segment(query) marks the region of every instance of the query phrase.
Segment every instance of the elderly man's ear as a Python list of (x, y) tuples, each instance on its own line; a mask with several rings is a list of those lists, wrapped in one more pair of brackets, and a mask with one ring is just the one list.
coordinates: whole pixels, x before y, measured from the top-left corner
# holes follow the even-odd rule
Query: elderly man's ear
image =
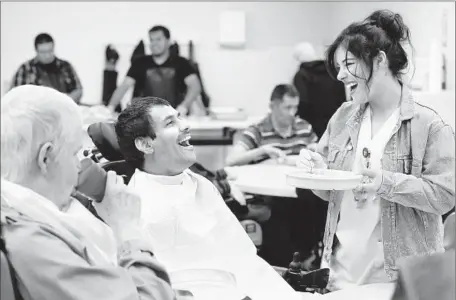
[(41, 173), (45, 174), (48, 172), (49, 166), (49, 165), (54, 147), (52, 143), (50, 142), (45, 142), (47, 143), (43, 144), (39, 150), (37, 158), (37, 164), (39, 169)]
[(154, 141), (149, 137), (139, 137), (135, 139), (135, 145), (138, 150), (146, 154), (152, 154), (154, 151)]

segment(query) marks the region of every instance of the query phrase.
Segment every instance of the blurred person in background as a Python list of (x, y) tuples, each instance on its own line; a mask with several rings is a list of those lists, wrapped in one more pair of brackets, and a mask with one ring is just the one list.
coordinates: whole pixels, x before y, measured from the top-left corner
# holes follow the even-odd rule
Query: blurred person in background
[[(107, 45), (105, 52), (105, 67), (103, 71), (103, 78), (102, 101), (102, 105), (108, 106), (111, 98), (117, 87), (117, 81), (118, 75), (117, 68), (117, 64), (120, 57), (119, 54), (113, 45)], [(120, 113), (121, 109), (121, 105), (120, 103), (114, 108), (114, 112)]]
[(163, 26), (158, 25), (151, 28), (149, 32), (151, 55), (145, 55), (139, 57), (133, 61), (122, 84), (116, 89), (109, 102), (108, 108), (113, 112), (128, 90), (134, 87), (136, 91), (135, 97), (153, 96), (165, 99), (184, 116), (187, 115), (193, 103), (201, 93), (201, 84), (195, 71), (188, 60), (184, 57), (171, 55), (170, 51), (171, 41), (171, 35), (169, 30)]
[(27, 84), (50, 87), (69, 96), (75, 103), (79, 104), (83, 93), (81, 82), (75, 70), (69, 62), (55, 56), (54, 50), (55, 46), (54, 39), (47, 33), (41, 33), (36, 36), (34, 43), (36, 54), (34, 58), (22, 64), (14, 75), (11, 88)]
[(294, 57), (300, 63), (300, 67), (294, 77), (293, 82), (299, 93), (299, 98), (298, 115), (309, 122), (312, 126), (319, 139), (324, 132), (331, 117), (346, 99), (344, 84), (331, 78), (325, 66), (324, 60), (318, 58), (315, 50), (311, 43), (304, 42), (297, 45), (294, 50)]
[[(317, 136), (321, 138), (326, 128), (331, 117), (346, 99), (344, 84), (332, 78), (328, 72), (324, 60), (319, 58), (313, 45), (308, 42), (304, 42), (297, 45), (294, 50), (294, 57), (300, 64), (299, 69), (294, 77), (293, 82), (299, 93), (300, 98), (298, 110), (298, 115), (302, 118), (306, 119), (312, 126)], [(322, 241), (325, 227), (328, 202), (316, 200), (310, 209), (313, 213), (309, 215), (315, 228), (314, 243)], [(298, 188), (297, 193), (299, 198), (310, 198), (308, 191)], [(322, 258), (317, 255), (314, 264), (319, 264)]]

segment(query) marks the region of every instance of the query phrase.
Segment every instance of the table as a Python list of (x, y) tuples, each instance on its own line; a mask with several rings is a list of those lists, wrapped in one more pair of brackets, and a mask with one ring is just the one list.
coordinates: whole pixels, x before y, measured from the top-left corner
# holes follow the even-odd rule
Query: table
[(187, 119), (192, 130), (198, 131), (199, 130), (214, 130), (226, 128), (230, 128), (238, 130), (240, 129), (244, 129), (251, 125), (260, 121), (265, 116), (251, 116), (244, 119), (236, 119), (224, 120), (214, 119), (208, 116), (200, 117), (195, 117), (189, 116)]
[[(259, 116), (243, 118), (244, 119), (215, 119), (208, 116), (199, 117), (189, 116), (187, 120), (189, 124), (192, 136), (192, 143), (196, 146), (217, 146), (232, 145), (233, 141), (233, 136), (236, 130), (241, 130), (246, 128), (252, 124), (256, 123), (264, 117)], [(94, 106), (90, 107), (86, 106), (79, 106), (84, 120), (84, 129), (87, 129), (88, 126), (93, 123), (105, 121), (115, 121), (117, 118), (117, 114), (112, 114), (103, 106)]]
[(202, 117), (194, 117), (190, 116), (187, 120), (189, 124), (192, 137), (191, 143), (196, 146), (227, 146), (233, 144), (233, 137), (236, 131), (244, 129), (251, 125), (260, 121), (263, 117), (258, 116), (254, 117), (250, 117), (243, 119), (237, 119), (224, 120), (214, 119), (208, 116)]
[(239, 188), (242, 192), (246, 193), (270, 196), (282, 197), (297, 198), (296, 190), (295, 187), (291, 186), (286, 183), (286, 172), (296, 170), (296, 167), (283, 165), (271, 164), (257, 164), (255, 165), (249, 165), (233, 167), (226, 167), (225, 169), (229, 176), (234, 178), (230, 182)]
[(234, 136), (238, 130), (242, 130), (259, 121), (264, 117), (249, 117), (242, 119), (233, 120), (223, 119), (215, 119), (208, 116), (202, 117), (189, 116), (187, 120), (189, 122), (191, 135), (191, 144), (195, 146), (198, 162), (205, 166), (207, 168), (213, 170), (219, 169), (224, 167), (227, 154), (230, 148), (233, 144)]

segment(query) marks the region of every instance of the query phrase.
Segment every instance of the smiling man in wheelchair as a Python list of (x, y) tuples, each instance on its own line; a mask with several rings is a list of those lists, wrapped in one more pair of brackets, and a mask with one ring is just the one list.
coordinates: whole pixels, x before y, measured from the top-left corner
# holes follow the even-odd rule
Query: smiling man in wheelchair
[(275, 270), (257, 255), (255, 246), (239, 222), (227, 206), (215, 186), (207, 179), (189, 170), (196, 160), (195, 152), (190, 142), (191, 137), (189, 125), (167, 101), (154, 97), (136, 98), (119, 116), (115, 128), (120, 149), (127, 163), (135, 169), (128, 185), (140, 195), (142, 202), (141, 217), (146, 226), (154, 245), (154, 253), (169, 272), (173, 288), (189, 290), (193, 293), (196, 299), (225, 299), (230, 300), (253, 299), (265, 300), (270, 299), (306, 299), (312, 295), (295, 292), (280, 276)]

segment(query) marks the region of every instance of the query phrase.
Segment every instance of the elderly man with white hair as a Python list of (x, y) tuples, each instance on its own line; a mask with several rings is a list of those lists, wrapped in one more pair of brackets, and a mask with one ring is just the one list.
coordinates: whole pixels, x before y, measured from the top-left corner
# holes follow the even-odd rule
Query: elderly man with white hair
[(77, 106), (68, 96), (50, 88), (27, 85), (12, 89), (1, 99), (1, 217), (2, 239), (5, 243), (8, 257), (14, 270), (14, 277), (19, 294), (24, 300), (53, 299), (96, 299), (100, 300), (175, 299), (167, 273), (154, 257), (151, 245), (145, 237), (140, 222), (140, 199), (125, 186), (121, 177), (112, 172), (107, 173), (105, 196), (102, 202), (95, 205), (98, 213), (106, 224), (99, 221), (82, 208), (79, 202), (70, 197), (78, 178), (80, 166), (78, 156), (83, 135), (81, 118)]

